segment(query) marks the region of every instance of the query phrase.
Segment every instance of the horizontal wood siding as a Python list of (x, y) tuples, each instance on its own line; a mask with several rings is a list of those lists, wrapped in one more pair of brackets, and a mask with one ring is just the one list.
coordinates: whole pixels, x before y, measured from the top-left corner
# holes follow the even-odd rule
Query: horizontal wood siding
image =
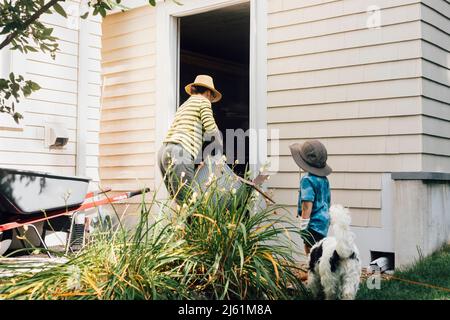
[(423, 162), (422, 166), (424, 171), (433, 171), (450, 172), (450, 2), (442, 0), (422, 0), (422, 37), (423, 55), (422, 66), (423, 78), (422, 82), (423, 90), (423, 150)]
[(351, 207), (354, 226), (375, 227), (381, 226), (381, 177), (384, 172), (421, 170), (422, 144), (422, 74), (421, 1), (407, 0), (388, 1), (382, 0), (375, 2), (381, 9), (381, 28), (367, 28), (368, 8), (375, 3), (369, 0), (318, 1), (269, 0), (268, 35), (268, 128), (278, 131), (280, 140), (269, 140), (269, 158), (279, 165), (279, 172), (270, 179), (276, 201), (288, 206), (293, 214), (296, 212), (299, 171), (289, 152), (289, 144), (310, 139), (320, 139), (326, 146), (329, 152), (329, 164), (335, 169), (330, 178), (332, 189), (332, 202)]
[[(13, 131), (6, 129), (0, 129), (0, 165), (3, 167), (42, 171), (58, 174), (69, 175), (76, 175), (77, 131), (77, 125), (79, 57), (79, 30), (73, 19), (67, 19), (55, 14), (41, 16), (40, 20), (47, 25), (54, 28), (54, 35), (58, 37), (59, 49), (54, 60), (49, 54), (37, 53), (26, 54), (23, 67), (25, 77), (38, 83), (43, 88), (22, 101), (21, 106), (24, 110), (23, 129)], [(99, 95), (100, 48), (95, 38), (100, 38), (100, 18), (90, 18), (89, 23), (91, 25), (89, 39), (93, 39), (92, 46), (89, 51), (89, 58), (92, 62), (89, 74), (90, 92), (94, 97)], [(88, 142), (88, 168), (87, 175), (94, 180), (98, 180), (97, 165), (97, 139), (91, 133), (98, 125), (98, 105), (90, 105), (90, 115), (93, 122), (89, 123)], [(45, 134), (44, 126), (48, 122), (54, 122), (61, 123), (69, 132), (69, 142), (64, 149), (50, 149), (44, 144)], [(62, 3), (69, 15), (74, 14), (79, 5), (79, 1), (67, 1)]]
[[(102, 185), (112, 187), (114, 191), (128, 191), (146, 186), (153, 188), (154, 182), (155, 158), (155, 78), (155, 9), (149, 6), (145, 6), (122, 13), (118, 13), (107, 16), (103, 21), (102, 51), (102, 73), (104, 84), (102, 103), (100, 134), (100, 173)], [(140, 201), (139, 197), (135, 197), (132, 202)]]

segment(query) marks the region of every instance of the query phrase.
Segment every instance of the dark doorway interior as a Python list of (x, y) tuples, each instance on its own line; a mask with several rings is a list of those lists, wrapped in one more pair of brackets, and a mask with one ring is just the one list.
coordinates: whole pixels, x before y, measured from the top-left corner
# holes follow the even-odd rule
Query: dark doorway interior
[[(213, 110), (216, 121), (224, 136), (224, 145), (226, 145), (226, 129), (242, 129), (247, 132), (249, 125), (249, 87), (250, 35), (250, 3), (244, 3), (200, 14), (180, 18), (180, 89), (179, 96), (181, 104), (189, 97), (184, 90), (184, 86), (193, 81), (197, 74), (210, 74), (214, 79), (216, 88), (223, 93), (223, 98), (220, 102), (213, 104)], [(248, 137), (246, 138), (245, 149), (245, 161), (234, 167), (237, 173), (242, 174), (249, 159)], [(238, 152), (234, 151), (234, 155), (227, 155), (228, 160), (236, 160)]]

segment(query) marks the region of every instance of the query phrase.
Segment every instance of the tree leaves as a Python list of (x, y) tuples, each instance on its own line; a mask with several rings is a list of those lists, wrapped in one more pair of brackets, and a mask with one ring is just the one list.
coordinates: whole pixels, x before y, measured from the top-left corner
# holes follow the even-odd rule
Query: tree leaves
[(23, 118), (21, 114), (15, 111), (15, 104), (20, 102), (21, 99), (30, 95), (34, 92), (39, 90), (40, 86), (36, 83), (30, 80), (25, 81), (24, 77), (20, 75), (16, 76), (14, 73), (10, 73), (8, 79), (0, 79), (0, 113), (6, 113), (12, 116), (17, 123)]
[(29, 81), (31, 89), (34, 91), (40, 90), (41, 88), (37, 83), (30, 81)]
[(56, 12), (65, 18), (67, 18), (67, 14), (62, 6), (57, 3), (55, 3), (53, 7)]
[(19, 124), (19, 120), (23, 119), (23, 117), (20, 113), (16, 112), (14, 112), (13, 116), (12, 114), (14, 121), (18, 124)]

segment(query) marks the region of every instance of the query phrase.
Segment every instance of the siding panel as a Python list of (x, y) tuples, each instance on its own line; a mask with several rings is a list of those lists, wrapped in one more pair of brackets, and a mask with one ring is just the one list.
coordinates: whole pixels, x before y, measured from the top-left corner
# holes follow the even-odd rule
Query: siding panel
[[(411, 153), (420, 153), (422, 150), (422, 136), (420, 132), (415, 134), (401, 135), (356, 136), (323, 138), (320, 139), (324, 144), (328, 146), (327, 150), (329, 155), (375, 155), (388, 154)], [(296, 142), (303, 143), (305, 139), (294, 138), (294, 139), (273, 140), (269, 141), (269, 147), (273, 150), (272, 155), (281, 155), (286, 156), (290, 155), (289, 145)]]
[(422, 66), (423, 74), (423, 129), (424, 133), (423, 142), (423, 171), (434, 171), (449, 172), (450, 168), (450, 147), (449, 143), (450, 139), (450, 2), (442, 0), (423, 0), (422, 10), (423, 48), (423, 62)]
[(300, 131), (303, 138), (349, 137), (373, 136), (407, 134), (420, 134), (422, 131), (421, 116), (413, 116), (409, 117), (375, 118), (349, 120), (315, 121), (295, 123), (287, 123), (269, 124), (269, 129), (278, 130), (280, 139), (294, 139), (299, 138)]
[[(102, 54), (102, 71), (104, 86), (102, 101), (101, 124), (99, 137), (100, 145), (100, 176), (103, 185), (112, 187), (114, 191), (128, 191), (146, 186), (153, 187), (154, 181), (155, 151), (154, 116), (155, 101), (154, 97), (155, 85), (155, 9), (149, 6), (145, 6), (122, 13), (118, 13), (107, 16), (103, 21)], [(134, 199), (131, 203), (138, 201)]]
[[(399, 171), (421, 171), (421, 153), (415, 154), (401, 154), (369, 155), (340, 155), (330, 156), (329, 159), (330, 166), (333, 168), (334, 172), (351, 173), (379, 173)], [(298, 173), (299, 169), (298, 167), (290, 155), (288, 156), (274, 156), (269, 159), (272, 163), (278, 163), (280, 172)]]
[(273, 169), (279, 172), (269, 181), (276, 199), (288, 206), (294, 215), (296, 210), (299, 170), (289, 153), (289, 144), (315, 138), (321, 139), (329, 150), (329, 162), (335, 173), (330, 176), (333, 203), (339, 203), (351, 207), (354, 225), (379, 227), (381, 223), (381, 177), (383, 172), (420, 170), (422, 166), (422, 110), (421, 105), (422, 75), (421, 6), (420, 1), (407, 0), (389, 1), (383, 0), (376, 3), (382, 10), (382, 27), (369, 29), (366, 25), (368, 16), (367, 9), (373, 2), (368, 0), (314, 1), (269, 0), (268, 49), (268, 129), (278, 130), (279, 141), (269, 140), (268, 150)]
[[(381, 178), (379, 174), (375, 173), (334, 173), (329, 178), (331, 186), (335, 189), (340, 189), (351, 190), (355, 189), (368, 190), (381, 190)], [(295, 174), (281, 172), (269, 178), (272, 188), (278, 188), (282, 189), (285, 188), (289, 189), (298, 188), (299, 184), (299, 179), (300, 173)]]
[[(326, 1), (314, 0), (301, 1), (295, 0), (284, 0), (280, 1), (274, 0), (269, 0), (269, 26), (271, 27), (289, 24), (302, 23), (307, 23), (313, 21), (327, 19), (340, 16), (348, 16), (348, 21), (352, 21), (352, 16), (361, 13), (366, 12), (368, 7), (374, 3), (369, 1), (353, 0), (324, 0)], [(396, 0), (395, 2), (391, 0), (379, 0), (375, 3), (380, 9), (384, 9), (396, 6), (402, 6), (420, 2), (419, 0)]]
[(368, 83), (359, 83), (355, 84), (324, 87), (309, 88), (296, 90), (280, 91), (271, 92), (269, 86), (268, 101), (268, 107), (289, 106), (331, 103), (353, 101), (376, 100), (418, 96), (422, 85), (421, 77), (414, 79), (392, 80)]
[(448, 120), (450, 120), (450, 102), (447, 103), (434, 100), (427, 98), (424, 97), (422, 100), (423, 112), (424, 115), (426, 115), (437, 118)]
[[(337, 68), (359, 65), (372, 64), (376, 63), (403, 60), (416, 59), (422, 57), (421, 40), (412, 40), (396, 43), (382, 44), (357, 48), (352, 48), (343, 50), (314, 53), (305, 55), (282, 58), (272, 59), (268, 61), (268, 71), (269, 75), (276, 74), (286, 74), (307, 71)], [(445, 56), (441, 58), (443, 63), (446, 61)], [(376, 49), (377, 55), (373, 54)]]
[(335, 51), (340, 50), (368, 46), (404, 41), (419, 39), (421, 34), (421, 25), (420, 20), (401, 24), (388, 26), (378, 29), (365, 29), (338, 34), (334, 34), (285, 42), (271, 44), (268, 49), (268, 57), (272, 59), (284, 57), (309, 54), (317, 52)]
[[(405, 98), (399, 98), (383, 99), (381, 104), (377, 99), (371, 100), (348, 102), (341, 102), (322, 104), (289, 106), (269, 108), (268, 112), (270, 123), (279, 123), (300, 122), (326, 120), (349, 119), (369, 118), (390, 117), (398, 116), (417, 115), (421, 114), (421, 97), (407, 97)], [(432, 106), (430, 106), (430, 112), (442, 112), (445, 106), (441, 106), (438, 110), (434, 111)]]
[[(301, 38), (311, 38), (330, 34), (330, 29), (335, 34), (358, 30), (366, 29), (367, 19), (367, 11), (355, 14), (350, 18), (347, 16), (340, 16), (303, 23), (296, 23), (283, 26), (284, 21), (279, 21), (280, 25), (276, 27), (269, 29), (268, 34), (268, 39), (269, 43), (283, 42), (293, 40), (297, 40)], [(397, 24), (403, 22), (408, 22), (420, 19), (420, 5), (416, 4), (401, 6), (383, 9), (383, 25), (388, 25)]]

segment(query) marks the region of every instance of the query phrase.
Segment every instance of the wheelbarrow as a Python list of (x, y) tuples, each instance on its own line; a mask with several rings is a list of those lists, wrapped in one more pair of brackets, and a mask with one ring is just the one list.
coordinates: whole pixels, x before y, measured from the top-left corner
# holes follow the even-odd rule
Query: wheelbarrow
[[(47, 255), (52, 257), (46, 244), (35, 225), (39, 222), (46, 222), (63, 217), (70, 217), (70, 226), (66, 244), (67, 253), (74, 230), (76, 217), (87, 210), (125, 200), (149, 191), (149, 189), (138, 190), (119, 194), (111, 197), (105, 195), (112, 189), (88, 192), (90, 179), (86, 178), (56, 175), (38, 172), (0, 168), (0, 256), (8, 249), (12, 241), (12, 232), (15, 228), (20, 235), (18, 228), (25, 227), (33, 231), (42, 246), (46, 249)], [(99, 197), (104, 197), (99, 200), (95, 199)]]

